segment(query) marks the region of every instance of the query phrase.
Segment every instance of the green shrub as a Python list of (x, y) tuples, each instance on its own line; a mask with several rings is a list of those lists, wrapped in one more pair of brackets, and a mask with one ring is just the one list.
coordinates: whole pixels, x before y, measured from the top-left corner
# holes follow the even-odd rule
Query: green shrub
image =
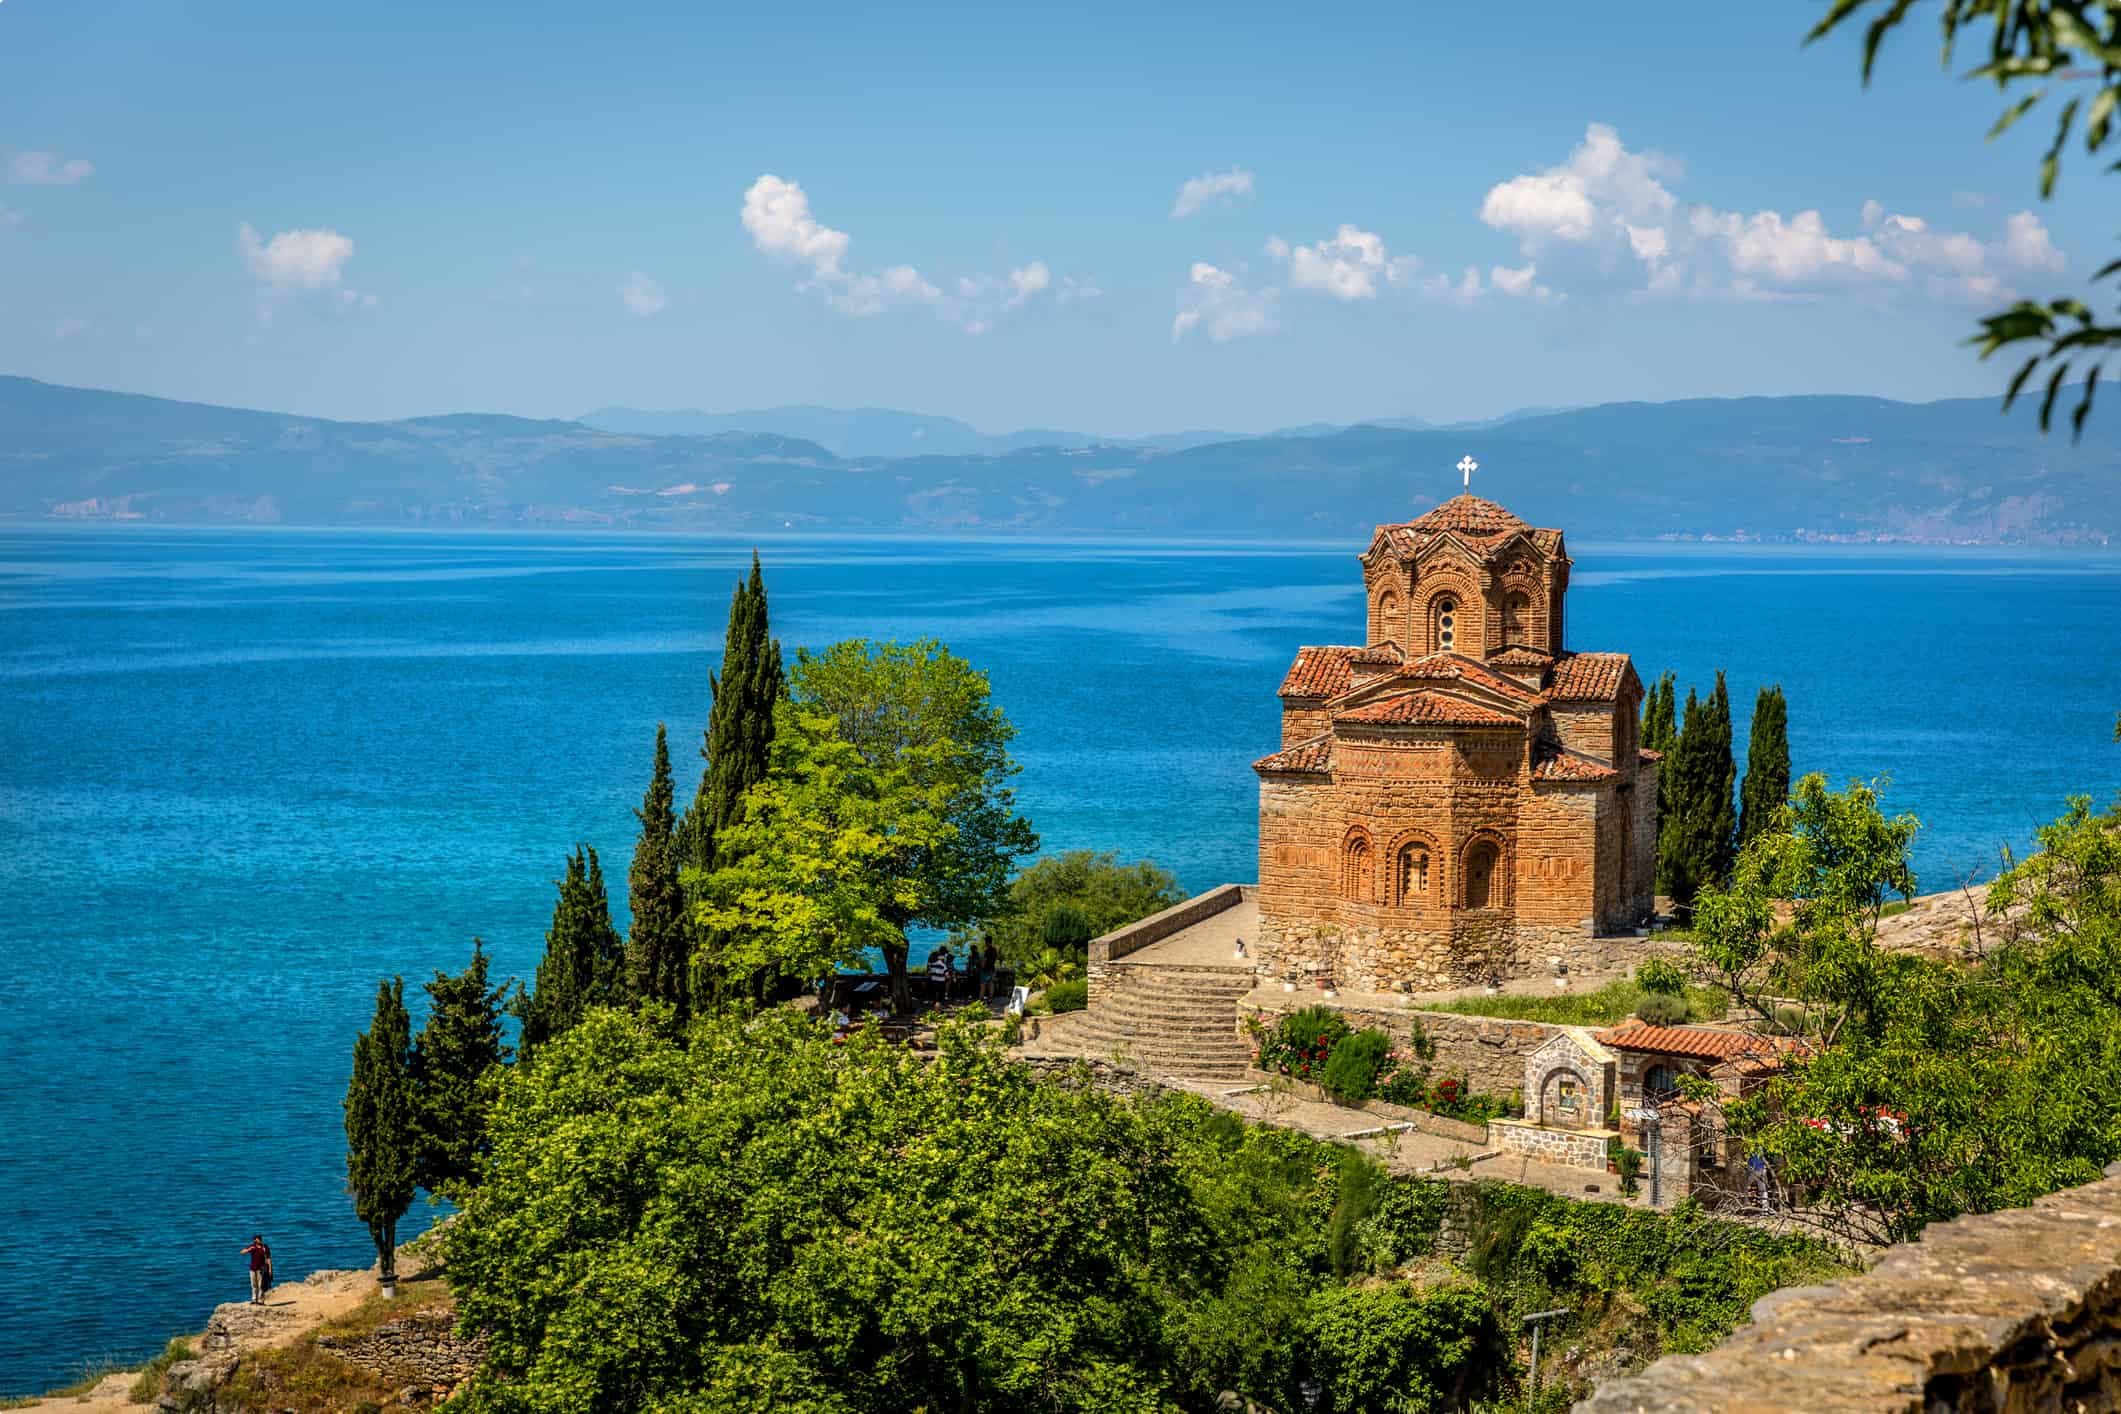
[(1336, 1046), (1350, 1032), (1347, 1022), (1338, 1011), (1323, 1005), (1316, 1005), (1285, 1016), (1272, 1029), (1255, 1028), (1254, 1035), (1258, 1045), (1256, 1061), (1260, 1068), (1308, 1081), (1315, 1079)]
[(1685, 1022), (1691, 1017), (1691, 1010), (1684, 996), (1652, 992), (1643, 996), (1636, 1009), (1636, 1015), (1645, 1023), (1654, 1026), (1674, 1026)]
[(1365, 1267), (1361, 1241), (1365, 1223), (1377, 1210), (1390, 1180), (1381, 1166), (1355, 1148), (1342, 1148), (1337, 1165), (1337, 1190), (1327, 1227), (1327, 1252), (1335, 1275), (1347, 1278)]
[(1493, 1312), (1486, 1295), (1471, 1285), (1420, 1289), (1402, 1282), (1385, 1286), (1329, 1286), (1311, 1296), (1303, 1356), (1309, 1383), (1318, 1393), (1308, 1407), (1324, 1414), (1427, 1414), (1431, 1411), (1462, 1408), (1504, 1362), (1500, 1360)]
[(188, 1340), (182, 1336), (171, 1339), (164, 1350), (139, 1371), (128, 1393), (129, 1402), (140, 1404), (149, 1404), (162, 1394), (165, 1374), (172, 1364), (195, 1359), (195, 1354)]
[(1333, 1047), (1319, 1076), (1319, 1083), (1335, 1099), (1346, 1104), (1359, 1104), (1370, 1099), (1375, 1092), (1380, 1071), (1385, 1067), (1391, 1039), (1381, 1030), (1367, 1029), (1343, 1037)]
[(1635, 970), (1634, 981), (1646, 993), (1661, 995), (1683, 996), (1686, 989), (1686, 976), (1678, 965), (1665, 958), (1651, 958), (1640, 964)]
[(1632, 1198), (1639, 1190), (1639, 1177), (1644, 1161), (1644, 1153), (1631, 1147), (1622, 1147), (1615, 1161), (1620, 1181), (1621, 1193)]
[(1045, 990), (1043, 1000), (1050, 1011), (1057, 1013), (1084, 1010), (1087, 1006), (1087, 979), (1072, 979), (1056, 983)]
[(1071, 903), (1059, 902), (1049, 906), (1039, 918), (1039, 939), (1046, 948), (1068, 951), (1081, 950), (1096, 934), (1094, 923), (1082, 909)]

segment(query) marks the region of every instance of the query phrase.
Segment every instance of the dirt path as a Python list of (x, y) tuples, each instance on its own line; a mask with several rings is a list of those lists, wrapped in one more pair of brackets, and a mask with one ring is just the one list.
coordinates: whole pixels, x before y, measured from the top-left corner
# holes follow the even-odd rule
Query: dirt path
[[(301, 1282), (276, 1286), (268, 1295), (264, 1306), (251, 1306), (246, 1299), (216, 1306), (203, 1332), (189, 1339), (194, 1351), (201, 1355), (229, 1351), (241, 1352), (287, 1344), (303, 1332), (333, 1318), (349, 1313), (377, 1289), (374, 1268), (363, 1270), (333, 1270), (316, 1272)], [(109, 1375), (85, 1394), (53, 1396), (14, 1408), (39, 1414), (142, 1414), (153, 1407), (129, 1401), (134, 1371)], [(401, 1257), (401, 1274), (417, 1267)]]

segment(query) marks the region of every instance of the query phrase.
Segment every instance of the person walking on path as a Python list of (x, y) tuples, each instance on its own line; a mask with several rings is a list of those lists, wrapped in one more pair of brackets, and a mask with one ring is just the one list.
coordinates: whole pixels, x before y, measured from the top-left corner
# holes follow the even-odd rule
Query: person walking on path
[(243, 1255), (248, 1256), (251, 1288), (251, 1305), (263, 1305), (265, 1294), (272, 1286), (272, 1266), (270, 1249), (261, 1236), (255, 1233), (249, 1245), (242, 1250)]

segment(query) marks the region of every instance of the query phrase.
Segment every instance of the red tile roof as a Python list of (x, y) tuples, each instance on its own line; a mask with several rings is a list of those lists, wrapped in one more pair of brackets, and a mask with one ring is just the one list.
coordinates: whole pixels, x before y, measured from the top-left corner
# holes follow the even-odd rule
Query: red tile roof
[(1638, 755), (1643, 762), (1660, 763), (1664, 758), (1664, 752), (1645, 748), (1638, 751)]
[(1530, 703), (1539, 700), (1539, 694), (1520, 682), (1472, 658), (1452, 653), (1436, 653), (1413, 661), (1400, 668), (1397, 677), (1422, 681), (1465, 681), (1477, 684), (1515, 701)]
[(1302, 646), (1277, 691), (1285, 697), (1331, 698), (1346, 692), (1352, 682), (1351, 657), (1362, 650), (1352, 646)]
[(1336, 715), (1335, 721), (1375, 725), (1437, 725), (1521, 728), (1525, 724), (1518, 717), (1436, 692), (1416, 691), (1394, 695)]
[(1551, 556), (1558, 552), (1563, 538), (1558, 530), (1534, 528), (1499, 504), (1467, 493), (1449, 500), (1410, 522), (1377, 526), (1376, 535), (1383, 538), (1395, 558), (1412, 558), (1438, 536), (1450, 533), (1486, 555), (1520, 534), (1529, 537), (1540, 553)]
[(1608, 1047), (1721, 1061), (1744, 1055), (1773, 1053), (1776, 1048), (1769, 1038), (1743, 1032), (1692, 1026), (1654, 1026), (1638, 1021), (1630, 1021), (1616, 1028), (1596, 1033), (1596, 1038)]
[(1543, 668), (1553, 661), (1552, 656), (1541, 650), (1525, 645), (1516, 645), (1488, 657), (1487, 664), (1492, 667), (1517, 668)]
[(1406, 662), (1406, 655), (1395, 642), (1388, 640), (1362, 648), (1351, 650), (1347, 656), (1350, 664), (1395, 666)]
[(1533, 763), (1532, 776), (1542, 780), (1594, 783), (1609, 781), (1619, 778), (1617, 771), (1581, 754), (1561, 748), (1552, 748)]
[(1547, 695), (1556, 701), (1611, 701), (1617, 698), (1630, 666), (1629, 656), (1623, 653), (1574, 653), (1562, 657), (1556, 664)]
[(1332, 735), (1329, 731), (1259, 759), (1253, 763), (1256, 771), (1273, 772), (1323, 773), (1330, 768)]

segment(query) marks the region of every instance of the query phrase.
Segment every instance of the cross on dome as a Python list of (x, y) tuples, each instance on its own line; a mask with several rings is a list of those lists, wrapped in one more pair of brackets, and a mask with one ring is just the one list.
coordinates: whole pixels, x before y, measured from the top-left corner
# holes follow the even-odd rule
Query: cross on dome
[(1455, 468), (1463, 473), (1465, 490), (1470, 491), (1470, 477), (1473, 471), (1477, 470), (1479, 465), (1470, 455), (1466, 455), (1457, 463)]

